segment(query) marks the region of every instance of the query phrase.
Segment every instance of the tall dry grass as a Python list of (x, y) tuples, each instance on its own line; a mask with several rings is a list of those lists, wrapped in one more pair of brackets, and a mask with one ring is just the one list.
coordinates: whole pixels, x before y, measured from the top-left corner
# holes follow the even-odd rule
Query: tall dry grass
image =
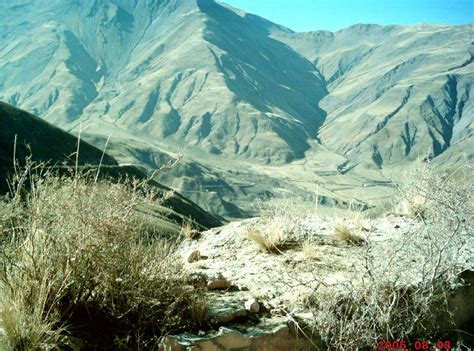
[(113, 184), (90, 176), (77, 174), (72, 177), (58, 176), (47, 170), (30, 165), (18, 171), (12, 183), (12, 196), (1, 201), (0, 214), (1, 251), (0, 256), (0, 325), (2, 329), (0, 340), (2, 349), (21, 350), (48, 349), (61, 346), (67, 333), (72, 333), (90, 341), (90, 345), (113, 344), (114, 339), (129, 338), (129, 345), (136, 345), (139, 340), (152, 340), (172, 331), (191, 329), (201, 322), (193, 319), (195, 306), (202, 305), (199, 291), (188, 283), (183, 268), (175, 254), (176, 243), (162, 234), (159, 222), (154, 223), (144, 209), (161, 201), (160, 197), (143, 183), (133, 180)]

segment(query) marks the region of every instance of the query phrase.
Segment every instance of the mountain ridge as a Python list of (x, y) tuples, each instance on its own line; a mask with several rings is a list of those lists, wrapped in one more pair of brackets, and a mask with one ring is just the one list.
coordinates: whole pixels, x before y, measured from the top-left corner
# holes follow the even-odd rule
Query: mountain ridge
[[(76, 168), (81, 173), (98, 169), (97, 174), (102, 179), (106, 179), (113, 182), (132, 177), (146, 181), (147, 176), (138, 169), (131, 166), (119, 166), (116, 160), (105, 152), (98, 149), (83, 140), (68, 133), (25, 111), (13, 107), (0, 101), (0, 196), (10, 191), (9, 182), (13, 174), (26, 165), (26, 157), (33, 166), (30, 172), (34, 172), (35, 165), (44, 164), (44, 169), (39, 172), (47, 170), (56, 174), (71, 176), (71, 169)], [(163, 201), (162, 205), (149, 210), (163, 222), (163, 227), (167, 230), (178, 233), (180, 232), (180, 225), (186, 221), (192, 221), (197, 228), (209, 228), (222, 225), (221, 219), (206, 213), (203, 209), (179, 194), (175, 193)], [(170, 189), (152, 180), (148, 180), (148, 184), (161, 196)]]
[[(155, 26), (152, 32), (161, 34), (153, 37), (153, 44), (148, 48), (143, 48), (148, 43), (146, 33), (141, 35), (143, 49), (137, 57), (132, 57), (129, 65), (124, 65), (117, 83), (107, 86), (107, 79), (100, 78), (108, 68), (102, 67), (99, 61), (108, 62), (96, 52), (101, 48), (92, 48), (92, 44), (83, 43), (93, 34), (85, 35), (87, 24), (72, 31), (76, 21), (68, 22), (63, 41), (72, 58), (59, 60), (69, 63), (67, 77), (72, 73), (79, 85), (66, 90), (66, 100), (61, 103), (69, 106), (68, 110), (56, 112), (57, 90), (50, 94), (39, 110), (35, 101), (32, 110), (59, 125), (69, 125), (81, 115), (86, 116), (82, 120), (97, 118), (128, 128), (133, 124), (136, 131), (165, 138), (176, 135), (175, 141), (184, 139), (188, 144), (198, 144), (211, 153), (248, 154), (250, 158), (258, 157), (268, 162), (281, 160), (285, 162), (302, 157), (305, 150), (310, 147), (303, 141), (314, 134), (324, 114), (317, 106), (317, 102), (325, 92), (319, 75), (311, 65), (277, 41), (267, 41), (265, 30), (240, 17), (229, 10), (210, 1), (196, 1), (180, 2), (168, 1), (163, 8), (176, 5), (164, 20), (173, 22), (162, 32), (159, 17), (145, 27), (151, 31), (150, 26)], [(122, 96), (130, 94), (128, 88), (121, 86), (121, 81), (135, 81), (143, 92), (135, 100), (122, 102)], [(262, 156), (260, 134), (270, 133), (274, 136), (275, 148)], [(221, 140), (218, 134), (207, 131), (215, 123), (215, 129), (233, 129), (234, 140)], [(236, 26), (224, 33), (226, 39), (222, 41), (222, 35), (216, 36), (216, 28), (223, 28), (224, 17)], [(113, 45), (112, 53), (120, 57), (122, 39), (108, 38)], [(244, 54), (248, 45), (253, 45), (262, 52), (260, 57)], [(110, 30), (95, 24), (100, 30), (92, 30), (99, 38), (92, 43), (101, 42), (104, 31)], [(191, 97), (208, 106), (185, 106)], [(235, 29), (246, 42), (240, 46), (234, 44), (239, 41), (232, 34)], [(218, 92), (225, 103), (216, 105), (212, 96)], [(21, 97), (13, 94), (7, 101), (16, 105)], [(281, 50), (283, 57), (273, 55), (272, 50)], [(102, 20), (105, 15), (98, 11), (95, 16)], [(176, 45), (176, 50), (166, 51), (169, 45)], [(199, 58), (193, 59), (193, 52), (199, 52)], [(184, 58), (177, 62), (168, 56)], [(249, 117), (243, 120), (238, 116), (244, 113)], [(259, 32), (262, 39), (256, 39), (254, 34)], [(179, 43), (186, 36), (186, 46)], [(289, 71), (284, 76), (278, 76), (281, 71)], [(44, 108), (49, 102), (53, 102), (53, 107)], [(264, 65), (270, 66), (267, 70), (260, 71)], [(246, 144), (246, 149), (242, 150), (239, 144)], [(115, 73), (111, 72), (109, 78), (113, 80)], [(138, 49), (136, 45), (128, 54)], [(203, 122), (195, 121), (197, 115)], [(84, 75), (87, 79), (76, 79)], [(180, 21), (185, 14), (186, 21)], [(296, 133), (298, 137), (289, 137)], [(151, 4), (162, 2), (145, 2)], [(66, 26), (60, 23), (59, 28)]]
[[(317, 32), (298, 34), (280, 34), (279, 38), (290, 45), (318, 66), (328, 82), (329, 94), (320, 104), (328, 113), (327, 122), (321, 132), (325, 144), (336, 151), (346, 155), (356, 144), (356, 148), (365, 142), (353, 134), (347, 138), (352, 142), (341, 145), (340, 140), (336, 140), (337, 146), (331, 139), (341, 119), (356, 121), (356, 126), (364, 127), (370, 110), (377, 112), (377, 123), (371, 123), (374, 129), (365, 131), (367, 139), (383, 130), (394, 116), (398, 124), (398, 133), (384, 136), (384, 140), (393, 140), (394, 136), (400, 139), (393, 142), (399, 155), (394, 159), (395, 163), (407, 157), (415, 158), (419, 156), (408, 155), (413, 151), (417, 155), (422, 154), (422, 150), (406, 142), (411, 137), (403, 134), (411, 129), (418, 130), (416, 137), (428, 139), (419, 143), (424, 149), (431, 142), (431, 152), (424, 151), (425, 157), (436, 157), (447, 149), (451, 142), (472, 136), (472, 116), (469, 112), (463, 115), (463, 109), (466, 103), (470, 112), (471, 100), (468, 95), (472, 85), (472, 74), (468, 69), (474, 48), (470, 41), (473, 31), (473, 25), (446, 26), (438, 25), (388, 26), (371, 25), (355, 25), (331, 34), (324, 32)], [(370, 154), (368, 148), (375, 147), (380, 141), (369, 142), (364, 151), (354, 151), (363, 155)], [(311, 46), (302, 44), (307, 41), (318, 43), (316, 50), (311, 50)], [(390, 163), (393, 151), (387, 149), (383, 150)], [(392, 57), (387, 56), (385, 46), (393, 48)], [(338, 52), (338, 59), (334, 61), (334, 56), (328, 46)], [(360, 32), (364, 33), (362, 41), (354, 40)], [(444, 50), (433, 48), (433, 43), (440, 43)], [(446, 61), (445, 55), (450, 55), (449, 67), (444, 66)], [(383, 101), (384, 113), (377, 104), (379, 99)], [(444, 38), (456, 35), (456, 39), (448, 41)], [(404, 124), (400, 121), (404, 117), (400, 114), (405, 114), (407, 119)], [(458, 122), (466, 128), (454, 128)], [(328, 50), (329, 54), (319, 53), (324, 49)], [(412, 109), (420, 107), (421, 111), (417, 113)], [(342, 105), (342, 109), (335, 108), (335, 104)], [(426, 129), (424, 133), (419, 132), (420, 127)], [(383, 100), (390, 94), (396, 96)], [(405, 55), (396, 55), (401, 51)], [(365, 34), (370, 28), (370, 35)], [(452, 121), (454, 115), (458, 116)], [(391, 110), (386, 109), (391, 105)]]
[[(197, 183), (212, 185), (218, 174), (225, 183), (242, 183), (234, 176), (244, 168), (248, 171), (243, 177), (253, 184), (260, 177), (263, 186), (242, 190), (229, 186), (204, 196), (203, 207), (243, 201), (249, 203), (267, 192), (265, 184), (281, 184), (268, 190), (273, 194), (296, 186), (296, 193), (311, 193), (347, 201), (357, 195), (372, 200), (377, 194), (385, 196), (391, 189), (376, 186), (373, 193), (362, 186), (368, 182), (392, 182), (399, 178), (399, 170), (424, 160), (432, 160), (442, 167), (472, 161), (474, 147), (472, 127), (474, 111), (472, 89), (473, 26), (413, 25), (409, 26), (357, 24), (336, 32), (322, 31), (298, 33), (260, 17), (211, 0), (178, 0), (131, 2), (121, 0), (49, 3), (33, 0), (20, 7), (2, 3), (0, 10), (10, 15), (0, 22), (0, 32), (6, 45), (0, 48), (0, 99), (26, 109), (75, 134), (87, 131), (95, 141), (113, 134), (118, 140), (115, 150), (123, 162), (144, 166), (150, 170), (160, 166), (153, 161), (143, 161), (134, 148), (122, 153), (119, 145), (135, 139), (141, 142), (130, 142), (158, 154), (185, 153), (189, 162), (176, 177), (192, 177), (192, 169), (200, 169)], [(182, 191), (195, 191), (191, 184), (164, 176)], [(34, 15), (25, 11), (38, 3), (45, 5)]]

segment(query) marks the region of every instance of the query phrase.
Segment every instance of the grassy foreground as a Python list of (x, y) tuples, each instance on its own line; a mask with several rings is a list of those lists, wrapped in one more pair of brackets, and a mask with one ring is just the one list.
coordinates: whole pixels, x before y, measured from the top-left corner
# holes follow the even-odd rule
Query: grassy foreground
[[(176, 252), (181, 238), (164, 228), (162, 221), (156, 221), (150, 209), (165, 202), (167, 195), (148, 187), (145, 181), (134, 180), (112, 183), (87, 175), (60, 176), (45, 168), (32, 166), (17, 170), (10, 196), (0, 200), (0, 350), (46, 350), (65, 349), (74, 337), (87, 343), (86, 349), (154, 349), (165, 334), (194, 331), (206, 323), (206, 306), (201, 288), (192, 284)], [(364, 263), (360, 282), (348, 281), (325, 291), (316, 289), (305, 298), (304, 307), (312, 316), (308, 335), (315, 332), (330, 350), (371, 350), (378, 340), (433, 340), (458, 333), (465, 323), (458, 323), (452, 312), (450, 297), (459, 274), (473, 267), (472, 240), (474, 218), (472, 168), (465, 166), (443, 176), (426, 167), (414, 173), (406, 182), (400, 205), (403, 216), (415, 217), (423, 225), (407, 232), (385, 252), (370, 242), (370, 231), (364, 235), (364, 229), (334, 225), (334, 238), (350, 247), (357, 247)], [(296, 231), (301, 211), (293, 215), (289, 208), (282, 214), (272, 213), (264, 227), (249, 232), (248, 239), (254, 241), (267, 255), (283, 255), (290, 238), (285, 235)], [(302, 242), (301, 247), (309, 261), (317, 261), (319, 251), (314, 242)], [(182, 239), (198, 240), (190, 224), (183, 227)], [(422, 268), (413, 275), (407, 274), (415, 263)], [(292, 230), (282, 232), (286, 226)]]
[[(59, 349), (66, 346), (70, 335), (86, 340), (91, 347), (151, 347), (163, 334), (196, 327), (199, 321), (194, 311), (203, 308), (199, 290), (188, 283), (182, 267), (174, 253), (177, 239), (165, 234), (160, 225), (152, 220), (147, 208), (166, 199), (146, 187), (143, 182), (129, 181), (113, 184), (86, 176), (60, 177), (43, 170), (33, 172), (31, 168), (17, 173), (10, 197), (0, 200), (0, 327), (0, 349), (7, 350)], [(29, 191), (24, 191), (27, 182)]]

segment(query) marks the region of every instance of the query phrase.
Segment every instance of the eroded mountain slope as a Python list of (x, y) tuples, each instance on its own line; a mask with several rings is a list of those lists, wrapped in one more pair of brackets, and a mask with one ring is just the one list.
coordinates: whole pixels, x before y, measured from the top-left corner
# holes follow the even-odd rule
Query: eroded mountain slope
[[(199, 147), (214, 154), (237, 155), (266, 162), (286, 162), (302, 157), (309, 146), (307, 140), (315, 138), (317, 129), (324, 120), (324, 113), (318, 106), (318, 102), (326, 93), (323, 80), (313, 65), (282, 43), (269, 38), (265, 27), (210, 0), (186, 0), (144, 1), (134, 4), (116, 0), (105, 2), (89, 1), (73, 3), (43, 4), (46, 9), (30, 17), (25, 14), (38, 2), (32, 1), (21, 7), (3, 6), (5, 11), (12, 14), (3, 27), (8, 44), (1, 52), (3, 58), (0, 98), (33, 111), (53, 122), (68, 127), (98, 120), (153, 139), (157, 138)], [(26, 22), (20, 36), (14, 30)], [(31, 71), (25, 61), (36, 63)]]
[(206, 209), (234, 217), (251, 212), (256, 198), (299, 196), (340, 200), (347, 203), (355, 197), (372, 203), (377, 199), (391, 195), (403, 167), (429, 157), (444, 166), (453, 167), (472, 158), (473, 143), (472, 126), (474, 115), (472, 89), (473, 25), (445, 26), (430, 25), (396, 26), (356, 25), (334, 33), (324, 31), (297, 33), (259, 17), (211, 0), (106, 0), (63, 1), (18, 0), (0, 4), (0, 99), (28, 110), (76, 134), (81, 133), (100, 146), (111, 135), (110, 151), (120, 162), (141, 165), (152, 171), (160, 166), (161, 155), (183, 153), (186, 161), (159, 179), (190, 196)]
[(274, 30), (274, 36), (287, 43), (315, 64), (325, 77), (329, 93), (319, 104), (327, 113), (327, 118), (319, 133), (321, 141), (331, 149), (356, 160), (373, 162), (378, 166), (402, 163), (425, 157), (435, 157), (445, 152), (453, 145), (459, 145), (472, 159), (473, 139), (473, 100), (470, 93), (474, 80), (473, 62), (474, 52), (473, 39), (474, 29), (472, 25), (454, 26), (427, 25), (399, 26), (355, 25), (334, 33), (323, 31), (307, 33), (292, 33)]

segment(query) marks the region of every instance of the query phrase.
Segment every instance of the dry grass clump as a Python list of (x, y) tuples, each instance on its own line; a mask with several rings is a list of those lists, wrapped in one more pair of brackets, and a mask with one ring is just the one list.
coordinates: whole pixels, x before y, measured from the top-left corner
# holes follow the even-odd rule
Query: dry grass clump
[(198, 326), (200, 327), (205, 325), (208, 320), (209, 309), (208, 306), (207, 302), (203, 297), (199, 297), (201, 298), (196, 299), (191, 307), (191, 317), (194, 322)]
[(317, 245), (313, 242), (309, 240), (305, 240), (302, 244), (302, 250), (306, 257), (310, 260), (318, 260), (319, 258)]
[[(55, 312), (47, 309), (47, 301), (51, 298), (50, 294), (49, 283), (46, 278), (37, 283), (38, 290), (34, 291), (35, 295), (31, 297), (32, 289), (16, 289), (13, 291), (7, 291), (5, 286), (0, 293), (0, 319), (3, 330), (3, 334), (0, 338), (0, 348), (3, 350), (47, 350), (52, 349), (63, 341), (62, 329), (56, 325), (59, 317)], [(15, 282), (12, 287), (22, 286), (23, 282)]]
[(263, 233), (255, 228), (251, 228), (247, 233), (247, 237), (258, 245), (261, 250), (270, 253), (281, 253), (282, 246), (286, 243), (280, 232), (276, 231), (272, 231), (269, 233)]
[[(199, 291), (188, 283), (174, 246), (162, 236), (160, 226), (153, 223), (141, 209), (160, 200), (157, 195), (136, 181), (113, 184), (84, 177), (67, 178), (50, 175), (38, 177), (26, 171), (18, 176), (7, 214), (1, 207), (2, 249), (0, 279), (0, 325), (5, 331), (2, 339), (3, 349), (26, 350), (58, 347), (63, 328), (67, 328), (99, 344), (112, 342), (113, 338), (129, 335), (132, 343), (142, 339), (152, 339), (169, 332), (192, 327), (202, 322), (202, 316), (195, 322), (193, 308), (199, 300)], [(27, 179), (30, 189), (27, 193), (21, 186)]]
[(302, 214), (298, 212), (292, 202), (272, 202), (267, 204), (267, 208), (261, 210), (262, 216), (258, 222), (252, 225), (248, 230), (247, 237), (258, 245), (261, 250), (265, 252), (281, 254), (283, 250), (287, 249), (294, 246), (299, 246), (297, 243), (302, 239), (298, 237), (298, 226), (303, 218)]
[(347, 225), (343, 224), (338, 224), (334, 226), (335, 233), (334, 231), (334, 237), (339, 241), (349, 244), (359, 246), (360, 246), (366, 243), (365, 239), (364, 239), (358, 235), (353, 233), (353, 229), (352, 231)]
[(184, 222), (181, 228), (181, 232), (183, 236), (187, 239), (192, 240), (198, 239), (200, 235), (200, 233), (198, 230), (194, 229), (193, 224), (191, 220), (188, 220)]

